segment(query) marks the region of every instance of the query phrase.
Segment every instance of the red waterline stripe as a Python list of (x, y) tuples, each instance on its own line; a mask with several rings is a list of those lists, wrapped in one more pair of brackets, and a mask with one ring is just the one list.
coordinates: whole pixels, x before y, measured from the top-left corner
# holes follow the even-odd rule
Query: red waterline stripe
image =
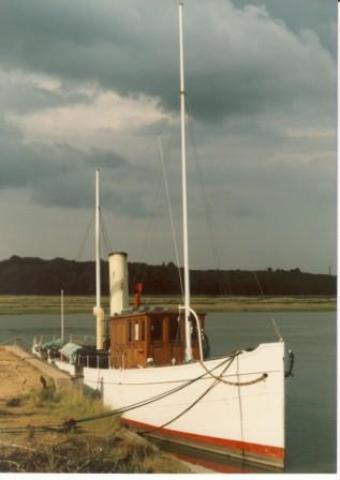
[[(210, 444), (221, 447), (225, 447), (230, 449), (250, 452), (262, 456), (280, 459), (284, 459), (285, 451), (283, 448), (264, 445), (252, 443), (226, 439), (191, 433), (162, 428), (156, 430), (163, 435), (179, 437), (193, 442)], [(122, 418), (122, 420), (139, 429), (148, 429), (152, 430), (156, 426), (129, 419)]]

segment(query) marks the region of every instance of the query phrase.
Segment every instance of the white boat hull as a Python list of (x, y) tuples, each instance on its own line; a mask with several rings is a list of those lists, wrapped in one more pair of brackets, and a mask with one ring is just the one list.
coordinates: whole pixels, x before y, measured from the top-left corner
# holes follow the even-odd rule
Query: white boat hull
[(54, 360), (54, 365), (59, 369), (68, 373), (72, 376), (76, 376), (77, 372), (76, 366), (67, 362), (60, 360)]
[[(229, 456), (247, 462), (280, 469), (284, 468), (285, 449), (284, 424), (284, 344), (279, 342), (259, 345), (255, 350), (242, 352), (237, 354), (226, 370), (230, 357), (220, 358), (206, 361), (205, 366), (212, 374), (207, 373), (199, 362), (173, 366), (121, 370), (117, 369), (106, 369), (84, 368), (83, 373), (85, 386), (102, 391), (103, 401), (106, 406), (113, 409), (124, 408), (137, 402), (146, 402), (143, 406), (129, 410), (121, 415), (124, 421), (158, 439), (178, 445), (178, 453), (186, 447), (193, 457), (195, 450), (201, 459), (214, 459), (214, 463), (220, 464)], [(157, 395), (163, 396), (155, 401)]]

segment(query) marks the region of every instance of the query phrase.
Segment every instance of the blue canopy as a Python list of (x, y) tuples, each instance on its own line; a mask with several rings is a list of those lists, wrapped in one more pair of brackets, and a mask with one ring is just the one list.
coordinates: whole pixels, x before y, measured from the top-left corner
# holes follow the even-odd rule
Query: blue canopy
[(59, 348), (63, 346), (64, 342), (60, 339), (55, 339), (48, 341), (41, 346), (44, 348)]
[(69, 362), (74, 364), (76, 361), (77, 356), (77, 352), (82, 349), (82, 346), (70, 342), (66, 344), (61, 348), (60, 353), (64, 356), (69, 359)]

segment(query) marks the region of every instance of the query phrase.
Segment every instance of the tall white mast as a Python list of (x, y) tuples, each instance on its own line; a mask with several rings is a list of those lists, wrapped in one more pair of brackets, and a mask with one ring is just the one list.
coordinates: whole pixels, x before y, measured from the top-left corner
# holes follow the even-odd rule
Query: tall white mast
[(187, 362), (192, 360), (191, 335), (189, 318), (190, 314), (190, 289), (189, 266), (188, 235), (187, 195), (186, 154), (186, 138), (185, 121), (186, 121), (185, 102), (184, 62), (183, 39), (183, 1), (179, 1), (178, 5), (179, 11), (179, 38), (180, 60), (180, 101), (181, 123), (181, 152), (182, 174), (182, 187), (183, 231), (183, 245), (184, 267), (184, 296), (185, 318), (185, 361)]
[(96, 171), (96, 183), (95, 204), (96, 202), (95, 211), (95, 248), (96, 270), (96, 307), (99, 308), (101, 307), (101, 287), (100, 264), (100, 205), (99, 182), (99, 174), (100, 170), (98, 168)]
[(101, 306), (101, 283), (100, 260), (100, 203), (99, 180), (99, 174), (100, 170), (97, 168), (96, 173), (95, 205), (95, 249), (96, 271), (96, 305), (94, 308), (93, 312), (96, 318), (96, 346), (97, 350), (102, 350), (104, 347), (104, 312)]

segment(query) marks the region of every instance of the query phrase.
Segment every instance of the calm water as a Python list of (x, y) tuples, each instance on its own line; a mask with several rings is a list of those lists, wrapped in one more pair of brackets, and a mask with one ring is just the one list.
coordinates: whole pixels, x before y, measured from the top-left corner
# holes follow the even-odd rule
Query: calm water
[[(287, 396), (286, 426), (287, 438), (287, 473), (330, 473), (336, 471), (336, 314), (327, 312), (316, 313), (286, 312), (275, 314), (275, 318), (287, 346), (294, 351), (296, 360), (293, 377), (286, 379)], [(238, 347), (254, 346), (259, 343), (276, 339), (271, 322), (265, 313), (210, 313), (207, 319), (206, 328), (211, 344), (211, 355), (217, 355), (227, 353)], [(59, 315), (54, 315), (5, 315), (0, 317), (0, 343), (12, 337), (20, 337), (23, 344), (30, 346), (34, 336), (44, 335), (46, 339), (59, 335)], [(66, 334), (75, 336), (94, 335), (95, 320), (89, 315), (68, 315), (65, 320)]]

